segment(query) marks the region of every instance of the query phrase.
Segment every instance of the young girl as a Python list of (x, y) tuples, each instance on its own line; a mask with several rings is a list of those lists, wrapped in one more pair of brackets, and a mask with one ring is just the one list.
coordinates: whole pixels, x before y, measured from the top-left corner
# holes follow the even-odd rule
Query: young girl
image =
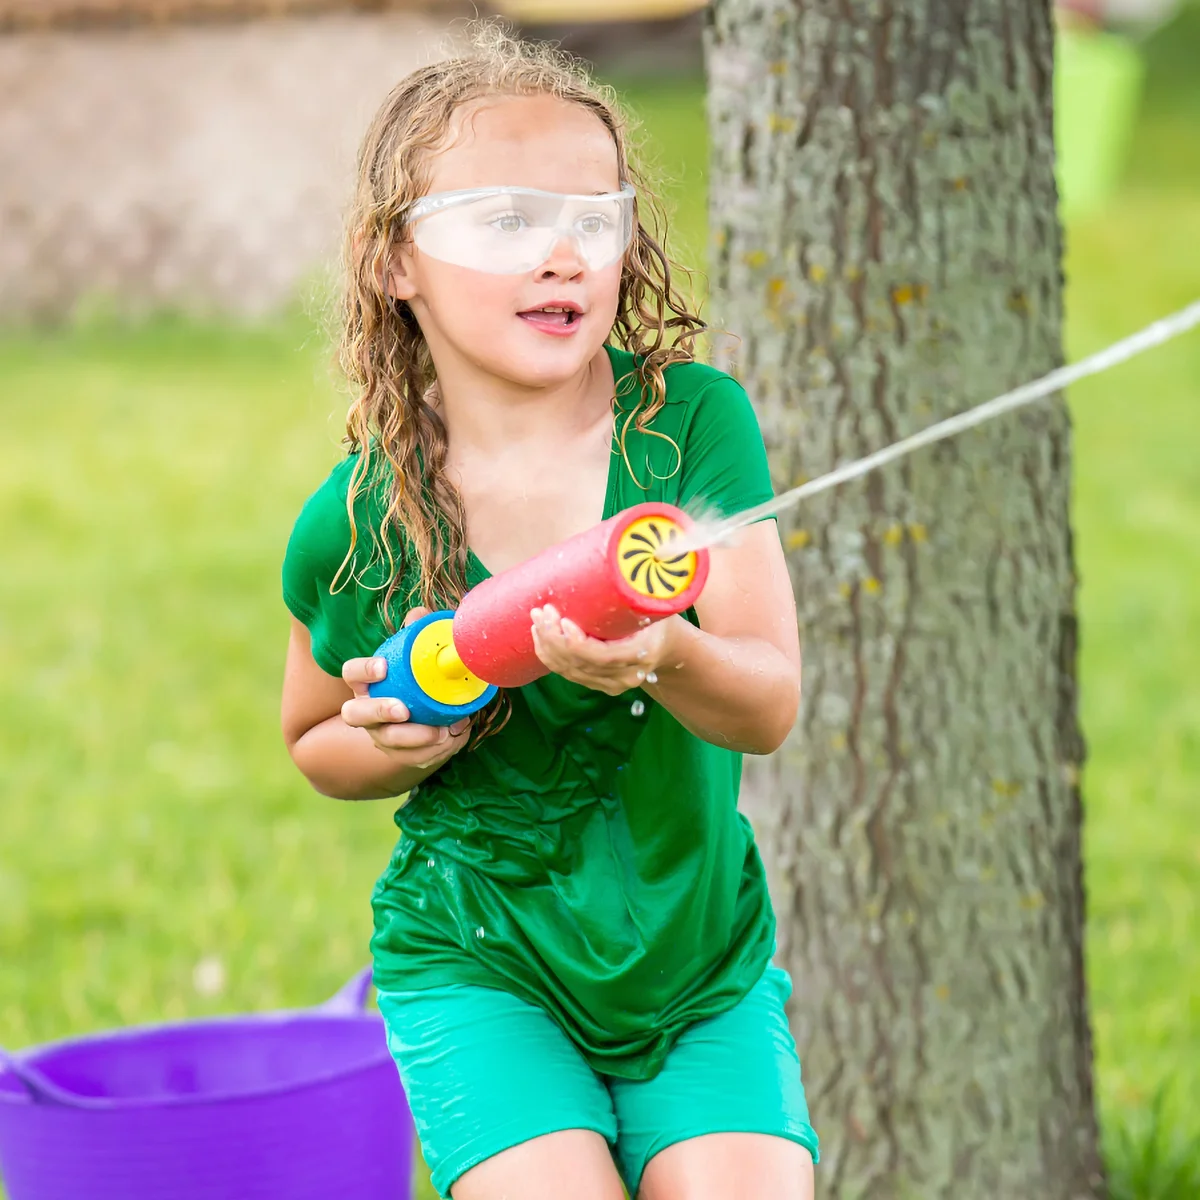
[(408, 796), (395, 815), (401, 838), (373, 893), (375, 978), (388, 1034), (438, 1194), (461, 1200), (621, 1200), (623, 1184), (643, 1200), (807, 1200), (817, 1148), (784, 1009), (791, 983), (772, 963), (774, 923), (759, 855), (737, 802), (742, 753), (769, 753), (782, 743), (797, 714), (800, 668), (793, 596), (774, 521), (755, 525), (736, 546), (712, 550), (710, 579), (695, 609), (610, 644), (592, 639), (550, 607), (529, 614), (538, 655), (552, 673), (449, 729), (416, 726), (402, 705), (366, 691), (385, 672), (373, 649), (404, 620), (458, 602), (466, 589), (644, 499), (735, 512), (771, 497), (764, 447), (747, 395), (731, 377), (692, 360), (689, 345), (702, 326), (672, 286), (667, 258), (643, 223), (649, 200), (627, 158), (624, 128), (612, 99), (567, 59), (485, 27), (469, 52), (412, 73), (388, 97), (365, 138), (349, 231), (343, 360), (359, 392), (349, 416), (348, 454), (304, 505), (288, 546), (282, 580), (292, 620), (282, 719), (292, 759), (320, 793), (349, 800)]

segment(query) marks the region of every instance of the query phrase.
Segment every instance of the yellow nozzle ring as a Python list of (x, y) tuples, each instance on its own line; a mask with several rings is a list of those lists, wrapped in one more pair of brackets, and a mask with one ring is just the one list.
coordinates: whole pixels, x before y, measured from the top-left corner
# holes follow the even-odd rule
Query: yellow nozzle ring
[(469, 704), (478, 699), (490, 686), (466, 668), (453, 645), (452, 620), (447, 618), (432, 622), (421, 630), (413, 640), (410, 656), (410, 661), (413, 677), (425, 695), (438, 702), (450, 706)]
[(666, 599), (684, 592), (695, 577), (698, 563), (694, 552), (678, 555), (672, 553), (671, 542), (683, 533), (681, 527), (668, 517), (656, 515), (641, 518), (631, 523), (622, 533), (618, 541), (617, 560), (622, 575), (634, 590), (645, 596)]

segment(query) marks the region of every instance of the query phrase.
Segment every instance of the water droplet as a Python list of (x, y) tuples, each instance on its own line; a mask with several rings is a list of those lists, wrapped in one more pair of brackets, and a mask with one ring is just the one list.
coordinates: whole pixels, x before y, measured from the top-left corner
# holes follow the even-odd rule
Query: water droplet
[(645, 682), (652, 684), (656, 684), (658, 681), (657, 673), (652, 671), (645, 676)]
[(639, 684), (645, 681), (647, 677), (645, 672), (639, 670), (636, 673), (636, 679)]
[(638, 622), (639, 626), (643, 628), (649, 626), (651, 622), (650, 618), (646, 617), (642, 617)]
[(486, 933), (484, 928), (481, 926), (476, 928), (475, 933), (476, 938), (481, 940), (486, 937)]
[(645, 711), (645, 704), (640, 700), (635, 700), (631, 706), (631, 714), (635, 717), (639, 717), (643, 715)]
[(435, 865), (435, 861), (433, 857), (429, 857), (427, 860), (427, 866), (432, 869)]

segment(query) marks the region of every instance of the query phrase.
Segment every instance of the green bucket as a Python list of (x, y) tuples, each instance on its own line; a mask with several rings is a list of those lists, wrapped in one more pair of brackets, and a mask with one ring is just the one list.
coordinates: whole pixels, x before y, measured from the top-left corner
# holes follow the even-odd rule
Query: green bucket
[(1071, 216), (1101, 208), (1116, 188), (1125, 164), (1137, 115), (1143, 77), (1143, 61), (1137, 48), (1128, 39), (1104, 32), (1063, 28), (1057, 31), (1054, 91), (1057, 177), (1062, 215)]

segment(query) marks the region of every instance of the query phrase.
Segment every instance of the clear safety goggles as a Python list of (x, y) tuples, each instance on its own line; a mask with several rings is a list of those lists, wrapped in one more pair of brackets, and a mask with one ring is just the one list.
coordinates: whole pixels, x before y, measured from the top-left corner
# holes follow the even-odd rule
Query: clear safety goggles
[(582, 261), (592, 270), (600, 270), (620, 260), (631, 242), (634, 228), (634, 188), (626, 183), (619, 192), (596, 195), (571, 195), (517, 187), (491, 187), (429, 194), (416, 202), (409, 213), (414, 243), (425, 253), (438, 260), (492, 274), (517, 274), (531, 271), (546, 262), (561, 239), (572, 239)]

